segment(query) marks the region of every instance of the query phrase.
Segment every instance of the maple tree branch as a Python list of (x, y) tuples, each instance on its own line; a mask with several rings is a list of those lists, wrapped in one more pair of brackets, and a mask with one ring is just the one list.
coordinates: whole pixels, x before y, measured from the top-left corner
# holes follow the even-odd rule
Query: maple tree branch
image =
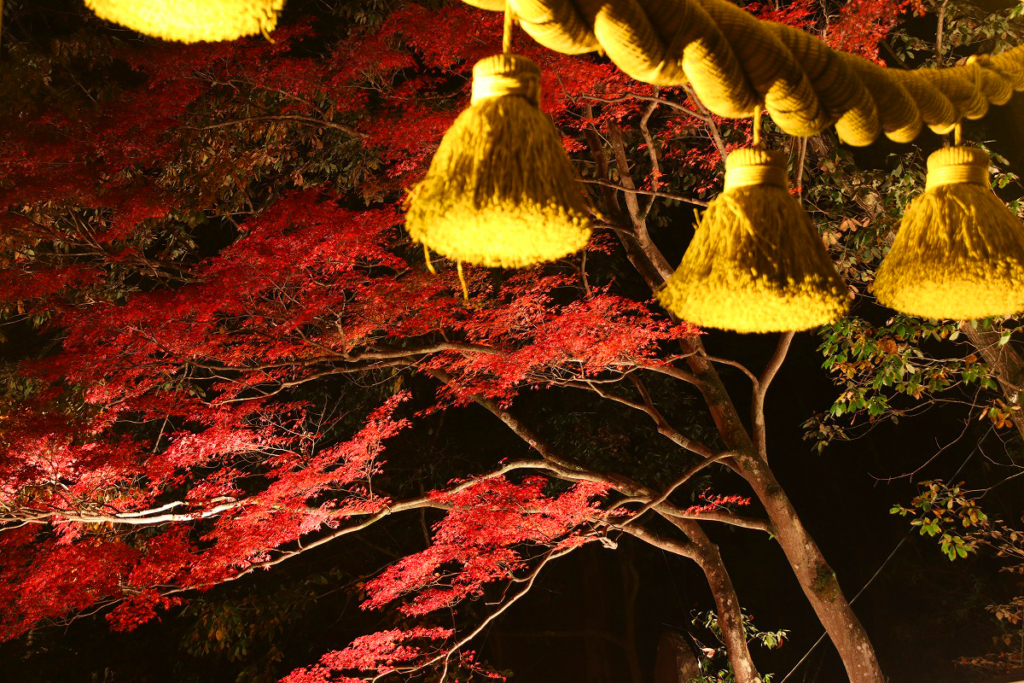
[[(6, 513), (0, 517), (1, 523), (47, 523), (54, 518), (81, 523), (112, 523), (137, 526), (196, 521), (209, 518), (253, 503), (252, 498), (230, 501), (206, 510), (196, 512), (155, 514), (188, 504), (184, 501), (175, 501), (153, 509), (108, 515), (75, 512), (64, 510), (39, 510), (27, 509)], [(353, 513), (353, 515), (370, 514), (370, 518), (356, 525), (338, 530), (328, 536), (309, 543), (294, 551), (289, 551), (274, 560), (250, 566), (244, 573), (256, 568), (272, 566), (283, 560), (339, 537), (361, 530), (391, 514), (411, 510), (429, 508), (448, 510), (450, 506), (436, 501), (429, 494), (388, 504), (374, 513)], [(495, 470), (470, 478), (444, 490), (443, 494), (450, 495), (464, 490), (484, 480), (499, 477), (516, 470), (529, 469), (548, 471), (558, 477), (572, 481), (602, 481), (598, 478), (576, 476), (565, 472), (563, 468), (543, 460), (517, 460), (506, 463)]]
[[(648, 155), (652, 165), (651, 178), (651, 187), (653, 192), (657, 193), (660, 187), (660, 176), (661, 174), (660, 165), (654, 140), (650, 132), (648, 124), (651, 117), (657, 108), (659, 103), (656, 101), (651, 101), (641, 118), (639, 125), (640, 130), (648, 150)], [(641, 214), (641, 218), (645, 220), (649, 215), (657, 198), (652, 196), (647, 203)], [(658, 89), (654, 90), (657, 94)]]
[(366, 134), (358, 131), (350, 126), (305, 116), (293, 115), (268, 115), (249, 117), (221, 122), (204, 126), (182, 126), (189, 130), (209, 130), (244, 124), (255, 121), (291, 121), (335, 129), (357, 138), (367, 138)]
[[(528, 445), (554, 466), (551, 471), (555, 472), (557, 477), (578, 481), (586, 481), (609, 484), (616, 490), (628, 497), (631, 502), (646, 502), (658, 496), (658, 492), (623, 475), (599, 473), (584, 468), (556, 454), (551, 447), (508, 411), (500, 408), (491, 401), (478, 394), (472, 397), (474, 401), (497, 417)], [(770, 525), (763, 520), (717, 511), (688, 512), (662, 501), (654, 508), (660, 515), (680, 519), (699, 519), (718, 522), (757, 531), (770, 532)], [(428, 370), (431, 375), (446, 383), (452, 378), (442, 371)], [(730, 452), (712, 461), (727, 460), (736, 454)], [(717, 455), (701, 445), (706, 451), (705, 459)], [(687, 438), (676, 432), (678, 438), (694, 444)], [(638, 409), (644, 410), (639, 404), (631, 404)]]
[(479, 344), (445, 341), (423, 347), (416, 347), (409, 349), (383, 349), (375, 351), (369, 351), (358, 354), (358, 359), (387, 359), (404, 357), (410, 355), (426, 355), (446, 351), (456, 351), (466, 353), (482, 353), (492, 355), (500, 355), (505, 353), (503, 350)]
[[(590, 122), (584, 129), (584, 134), (591, 152), (591, 157), (595, 166), (595, 175), (597, 179), (607, 180), (609, 173), (609, 165), (600, 136), (593, 122), (594, 113), (591, 105), (587, 104), (584, 107), (584, 114)], [(618, 213), (617, 208), (616, 195), (606, 189), (603, 193), (608, 213)]]
[[(194, 360), (183, 359), (184, 363), (212, 371), (235, 372), (277, 369), (322, 363), (338, 362), (353, 363), (352, 365), (336, 366), (291, 380), (277, 382), (273, 390), (252, 396), (237, 396), (212, 402), (210, 405), (223, 405), (254, 400), (263, 400), (275, 396), (288, 389), (329, 376), (358, 373), (390, 367), (401, 367), (414, 362), (415, 357), (428, 355), (445, 351), (458, 351), (466, 354), (479, 353), (500, 355), (506, 352), (490, 347), (466, 343), (445, 342), (423, 347), (376, 351), (368, 351), (353, 355), (324, 356), (302, 361), (292, 361), (254, 366), (226, 366)], [(236, 383), (239, 381), (227, 377), (215, 376), (219, 379)], [(361, 361), (375, 361), (360, 365), (354, 364)], [(245, 385), (255, 390), (256, 385)]]
[(624, 528), (623, 531), (628, 534), (643, 541), (648, 544), (672, 554), (696, 561), (697, 552), (692, 543), (685, 542), (677, 539), (662, 537), (642, 526), (640, 527), (634, 527)]
[[(584, 468), (555, 454), (552, 448), (529, 429), (509, 412), (500, 408), (492, 401), (480, 394), (471, 395), (473, 401), (490, 412), (497, 417), (519, 437), (538, 453), (545, 460), (569, 474), (590, 476), (594, 477), (586, 480), (601, 483), (608, 482), (606, 478), (591, 474)], [(426, 372), (445, 384), (450, 384), (453, 378), (446, 372), (429, 368)]]
[(777, 346), (764, 371), (754, 386), (752, 404), (752, 437), (758, 453), (762, 459), (767, 460), (766, 429), (764, 410), (764, 404), (768, 388), (785, 360), (795, 333), (791, 331), (781, 334)]
[(702, 207), (707, 207), (708, 202), (690, 197), (658, 191), (644, 190), (629, 187), (611, 182), (607, 180), (599, 178), (593, 179), (582, 178), (577, 181), (587, 184), (599, 185), (605, 187), (625, 192), (647, 196), (654, 198), (663, 198), (682, 202)]
[[(647, 255), (646, 256), (632, 233), (619, 227), (608, 226), (613, 228), (630, 262), (652, 290), (661, 285), (665, 279)], [(591, 104), (584, 104), (585, 117), (591, 121), (583, 131), (589, 149), (596, 168), (595, 175), (599, 178), (607, 178), (609, 174), (609, 161), (601, 137), (593, 123), (594, 113)], [(602, 191), (602, 195), (606, 209), (605, 214), (616, 216), (616, 223), (624, 224), (628, 218), (622, 214), (618, 201), (618, 196), (612, 188), (605, 187)]]
[(690, 98), (704, 116), (702, 118), (708, 126), (712, 136), (714, 143), (720, 154), (723, 160), (729, 155), (719, 129), (710, 112), (703, 104), (690, 85), (687, 84), (682, 86)]
[[(696, 348), (686, 353), (678, 356), (677, 359), (687, 359), (699, 354), (700, 358), (711, 362), (736, 368), (746, 375), (755, 386), (758, 382), (758, 378), (743, 364), (733, 360), (708, 354), (701, 348)], [(682, 380), (697, 387), (701, 387), (701, 381), (696, 374), (688, 372), (668, 363), (641, 366), (645, 369)]]
[(425, 346), (396, 349), (384, 348), (352, 354), (343, 354), (319, 356), (311, 358), (301, 358), (296, 360), (254, 365), (236, 366), (221, 365), (193, 360), (183, 360), (188, 364), (207, 369), (221, 371), (257, 371), (302, 366), (321, 363), (342, 362), (353, 363), (369, 360), (393, 360), (433, 354), (445, 351), (456, 351), (466, 353), (479, 353), (497, 355), (504, 353), (502, 350), (484, 345), (460, 342), (450, 342), (446, 341)]
[[(585, 481), (608, 484), (634, 502), (646, 502), (656, 497), (658, 492), (623, 475), (598, 473), (583, 467), (561, 457), (551, 447), (508, 411), (500, 408), (491, 401), (478, 394), (472, 397), (474, 401), (497, 417), (518, 436), (552, 465), (557, 477), (577, 481)], [(705, 511), (689, 513), (663, 501), (654, 508), (659, 514), (680, 519), (701, 519), (729, 524), (738, 527), (767, 532), (770, 528), (767, 522), (753, 518), (715, 511)], [(451, 379), (445, 372), (436, 370), (428, 370), (429, 374), (446, 383)], [(707, 457), (716, 455), (704, 446)], [(720, 459), (724, 461), (735, 454), (729, 453)]]
[(672, 274), (673, 270), (668, 264), (664, 257), (651, 240), (645, 219), (640, 209), (635, 190), (636, 186), (629, 171), (629, 163), (623, 139), (616, 122), (610, 121), (608, 125), (610, 141), (614, 159), (621, 184), (629, 189), (624, 192), (624, 200), (634, 228), (633, 236), (638, 245), (649, 261), (655, 268), (663, 281), (668, 279)]
[(146, 514), (156, 511), (186, 504), (181, 501), (163, 506), (152, 511), (108, 515), (92, 513), (84, 513), (59, 510), (42, 510), (26, 509), (0, 516), (0, 523), (12, 523), (16, 522), (38, 524), (48, 524), (55, 518), (67, 521), (91, 524), (110, 523), (140, 526), (192, 521), (209, 518), (245, 505), (248, 501), (242, 500), (222, 504), (206, 510), (184, 513)]
[(714, 363), (724, 365), (738, 369), (748, 377), (755, 387), (758, 383), (758, 379), (754, 373), (741, 363), (730, 359), (709, 355), (703, 352), (702, 357)]
[[(706, 467), (725, 458), (733, 457), (735, 453), (731, 451), (726, 451), (701, 460), (688, 468), (684, 473), (667, 487), (660, 495), (650, 500), (640, 509), (622, 524), (620, 528), (632, 524), (647, 512), (661, 505), (680, 487)], [(621, 506), (621, 502), (609, 508), (609, 513)]]
[[(452, 655), (474, 639), (490, 624), (505, 612), (532, 589), (537, 578), (549, 562), (569, 554), (578, 548), (571, 547), (561, 550), (553, 550), (545, 554), (536, 567), (530, 572), (528, 576), (521, 580), (525, 585), (523, 589), (504, 602), (500, 607), (483, 619), (479, 625), (468, 634), (464, 636), (443, 654), (438, 655), (423, 663), (411, 668), (401, 669), (401, 673), (412, 673), (443, 660), (444, 664), (442, 674), (439, 679), (439, 683), (444, 683), (447, 679), (449, 668), (449, 661)], [(393, 672), (389, 671), (376, 676), (371, 680), (376, 681)]]
[(641, 100), (665, 105), (683, 112), (688, 115), (703, 121), (706, 121), (708, 117), (690, 109), (684, 105), (664, 98), (629, 93), (624, 96), (616, 98), (606, 98), (590, 95), (583, 96), (583, 99), (595, 101), (607, 104), (611, 104), (620, 103), (631, 100)]
[[(367, 514), (368, 518), (357, 524), (337, 530), (313, 541), (291, 550), (283, 552), (275, 558), (252, 564), (217, 583), (225, 583), (237, 580), (259, 569), (268, 569), (303, 553), (331, 542), (339, 538), (365, 529), (393, 514), (425, 508), (444, 510), (450, 510), (452, 506), (437, 501), (430, 494), (402, 501), (390, 503), (374, 513), (356, 513), (352, 515)], [(535, 460), (520, 460), (507, 463), (495, 470), (464, 481), (439, 493), (446, 495), (457, 493), (471, 487), (484, 480), (498, 477), (515, 470), (526, 469), (535, 469), (561, 473), (561, 469), (547, 462)], [(170, 590), (167, 595), (210, 586), (191, 586)]]
[[(254, 396), (245, 396), (228, 398), (207, 402), (208, 404), (217, 406), (256, 400), (264, 400), (277, 395), (288, 389), (329, 376), (356, 373), (390, 367), (404, 366), (407, 362), (401, 359), (388, 362), (376, 362), (360, 366), (346, 366), (333, 368), (292, 380), (281, 382), (271, 391), (258, 394)], [(237, 381), (222, 377), (225, 381)], [(249, 388), (255, 389), (257, 387), (249, 385)]]
[(701, 383), (697, 376), (687, 371), (670, 364), (653, 364), (641, 366), (644, 369), (686, 382), (699, 388)]
[(678, 520), (710, 521), (736, 527), (770, 534), (774, 533), (772, 525), (769, 521), (755, 517), (717, 510), (705, 510), (698, 512), (687, 512), (675, 507), (667, 507), (664, 502), (654, 510), (661, 516), (669, 521)]
[[(683, 448), (704, 458), (712, 457), (714, 453), (709, 447), (684, 435), (670, 424), (658, 410), (649, 401), (649, 395), (645, 399), (645, 403), (641, 404), (605, 390), (590, 382), (570, 382), (565, 385), (576, 388), (585, 388), (608, 400), (624, 405), (647, 415), (654, 421), (659, 433)], [(640, 381), (630, 375), (635, 384)]]

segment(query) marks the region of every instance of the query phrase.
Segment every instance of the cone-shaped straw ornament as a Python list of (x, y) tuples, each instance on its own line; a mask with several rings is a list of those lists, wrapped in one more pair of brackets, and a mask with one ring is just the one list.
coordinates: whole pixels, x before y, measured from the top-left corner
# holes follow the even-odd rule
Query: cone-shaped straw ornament
[(724, 192), (710, 203), (677, 270), (657, 296), (662, 304), (679, 317), (702, 326), (742, 332), (773, 332), (808, 329), (831, 322), (843, 314), (849, 306), (847, 288), (836, 271), (806, 212), (788, 190), (786, 159), (781, 151), (752, 148), (735, 150), (727, 157)]
[(588, 213), (569, 160), (551, 121), (540, 110), (539, 69), (532, 61), (517, 55), (503, 54), (483, 59), (474, 66), (471, 106), (459, 116), (444, 137), (424, 179), (410, 193), (405, 226), (412, 238), (449, 259), (490, 267), (521, 267), (561, 258), (584, 247), (590, 234)]
[(927, 160), (926, 192), (913, 201), (907, 209), (892, 248), (878, 269), (872, 288), (879, 302), (900, 312), (932, 319), (972, 319), (1017, 313), (1024, 310), (1024, 226), (992, 191), (988, 176), (989, 156), (983, 149), (954, 146), (935, 151)]
[(190, 43), (202, 41), (232, 40), (245, 36), (270, 33), (276, 26), (277, 18), (284, 5), (284, 0), (85, 0), (85, 4), (99, 17), (153, 37)]

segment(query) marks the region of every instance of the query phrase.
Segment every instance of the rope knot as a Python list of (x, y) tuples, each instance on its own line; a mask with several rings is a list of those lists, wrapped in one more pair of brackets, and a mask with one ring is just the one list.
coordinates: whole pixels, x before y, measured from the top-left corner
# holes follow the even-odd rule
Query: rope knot
[(476, 63), (473, 70), (473, 80), (471, 104), (476, 104), (488, 98), (510, 95), (518, 95), (523, 97), (536, 107), (540, 106), (540, 71), (536, 64), (525, 57), (508, 54), (490, 56)]
[(941, 149), (931, 154), (927, 161), (927, 169), (926, 190), (944, 185), (968, 183), (989, 186), (988, 168), (990, 159), (988, 153), (978, 148), (955, 146)]
[(756, 185), (767, 185), (788, 189), (788, 177), (786, 157), (781, 151), (751, 148), (743, 148), (734, 151), (727, 156), (724, 190), (727, 191), (741, 187)]

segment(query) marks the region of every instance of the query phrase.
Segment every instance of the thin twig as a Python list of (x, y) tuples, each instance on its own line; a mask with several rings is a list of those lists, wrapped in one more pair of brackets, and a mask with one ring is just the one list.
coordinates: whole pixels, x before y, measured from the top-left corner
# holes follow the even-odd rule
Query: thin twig
[[(657, 108), (659, 103), (652, 100), (642, 116), (639, 124), (640, 130), (648, 150), (648, 155), (650, 159), (652, 168), (651, 175), (651, 188), (652, 192), (657, 193), (660, 188), (660, 177), (661, 173), (657, 150), (653, 137), (650, 132), (648, 124), (651, 117)], [(651, 196), (641, 213), (641, 218), (646, 219), (654, 205), (656, 197)]]
[(722, 138), (718, 127), (710, 113), (700, 100), (693, 89), (688, 85), (683, 85), (684, 88), (691, 99), (705, 115), (704, 119), (709, 128), (714, 142), (723, 160), (728, 156), (728, 151)]
[[(668, 486), (658, 497), (651, 500), (621, 525), (628, 525), (634, 522), (647, 512), (655, 508), (664, 502), (680, 487), (706, 467), (715, 462), (737, 455), (734, 451), (726, 451), (708, 458), (704, 459), (689, 468), (677, 479)], [(610, 509), (617, 509), (618, 504)]]
[(226, 121), (199, 127), (187, 126), (183, 128), (194, 130), (208, 130), (248, 123), (254, 121), (291, 121), (335, 129), (357, 138), (364, 138), (368, 136), (349, 126), (315, 118), (296, 115), (274, 115), (272, 116), (257, 116), (234, 120)]
[(804, 168), (807, 153), (808, 137), (801, 137), (797, 139), (798, 152), (794, 180), (794, 186), (798, 196), (802, 196)]
[(632, 99), (640, 100), (662, 104), (681, 111), (688, 115), (703, 121), (707, 121), (708, 117), (692, 110), (678, 103), (663, 98), (639, 95), (631, 93), (621, 97), (609, 99), (590, 95), (583, 96), (584, 99), (610, 104), (620, 103)]
[(764, 404), (767, 391), (771, 383), (785, 359), (795, 333), (791, 331), (782, 334), (775, 350), (765, 369), (754, 388), (752, 410), (753, 440), (762, 459), (767, 460), (766, 432), (764, 410)]
[(580, 178), (579, 182), (607, 187), (617, 190), (647, 196), (654, 198), (661, 198), (674, 200), (702, 207), (706, 207), (708, 203), (704, 201), (681, 195), (656, 191), (650, 191), (633, 188), (618, 184), (612, 182), (601, 178), (591, 179)]
[[(405, 673), (422, 669), (443, 659), (445, 665), (438, 683), (443, 683), (447, 679), (450, 657), (480, 634), (485, 628), (531, 590), (536, 579), (547, 564), (551, 561), (567, 555), (578, 548), (571, 547), (560, 551), (553, 551), (546, 554), (537, 567), (533, 570), (525, 581), (525, 587), (482, 621), (475, 629), (456, 643), (445, 653), (429, 660)], [(376, 681), (390, 672), (376, 676), (372, 681)]]

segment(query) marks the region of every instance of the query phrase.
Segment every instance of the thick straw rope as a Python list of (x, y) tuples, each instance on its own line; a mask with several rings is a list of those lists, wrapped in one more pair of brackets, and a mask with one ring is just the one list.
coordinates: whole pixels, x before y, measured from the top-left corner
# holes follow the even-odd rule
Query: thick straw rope
[(690, 84), (711, 112), (728, 118), (751, 118), (757, 105), (763, 105), (783, 132), (800, 136), (814, 135), (834, 124), (842, 140), (858, 147), (873, 143), (882, 132), (896, 142), (909, 142), (919, 134), (924, 124), (937, 133), (948, 133), (962, 120), (983, 117), (991, 104), (1004, 104), (1015, 91), (1024, 90), (1024, 45), (991, 57), (980, 57), (966, 65), (941, 69), (898, 70), (881, 68), (870, 61), (832, 49), (818, 39), (799, 29), (757, 19), (726, 0), (463, 0), (482, 9), (504, 11), (507, 4), (524, 30), (542, 46), (568, 55), (603, 50), (622, 71), (636, 80), (660, 86)]

